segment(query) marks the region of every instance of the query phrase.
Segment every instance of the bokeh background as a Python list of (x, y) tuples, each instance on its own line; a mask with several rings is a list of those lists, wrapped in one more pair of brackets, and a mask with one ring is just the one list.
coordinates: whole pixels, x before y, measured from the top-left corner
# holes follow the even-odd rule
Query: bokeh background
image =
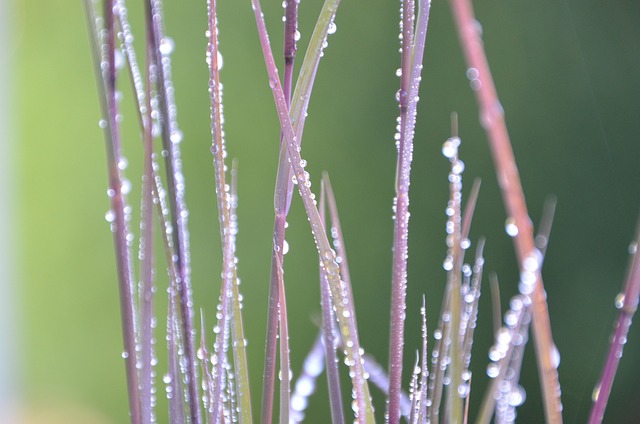
[[(127, 423), (126, 395), (112, 239), (103, 215), (108, 209), (105, 155), (91, 58), (81, 1), (2, 0), (1, 92), (3, 128), (3, 151), (2, 242), (9, 269), (3, 270), (3, 322), (9, 324), (0, 341), (4, 390), (19, 400), (27, 423)], [(640, 209), (640, 2), (577, 0), (524, 2), (476, 1), (477, 16), (483, 27), (486, 49), (506, 115), (532, 219), (538, 223), (545, 197), (553, 193), (558, 199), (557, 214), (543, 271), (555, 340), (561, 354), (560, 374), (566, 423), (584, 422), (589, 412), (591, 393), (600, 371), (615, 313), (614, 298), (620, 289), (628, 260), (627, 250)], [(338, 200), (349, 254), (362, 344), (384, 364), (387, 359), (395, 150), (393, 139), (397, 106), (393, 98), (398, 86), (398, 2), (345, 0), (338, 11), (337, 26), (319, 70), (302, 149), (317, 192), (321, 170), (330, 172)], [(432, 6), (413, 162), (406, 351), (408, 365), (419, 345), (419, 306), (425, 293), (431, 329), (436, 325), (445, 278), (443, 269), (448, 162), (440, 154), (441, 143), (449, 136), (451, 111), (459, 113), (467, 194), (474, 177), (484, 180), (472, 232), (472, 241), (486, 235), (486, 271), (496, 271), (501, 281), (503, 306), (516, 291), (517, 271), (511, 241), (504, 231), (505, 216), (490, 158), (447, 2), (435, 1)], [(228, 156), (240, 159), (238, 252), (248, 338), (254, 405), (259, 406), (270, 255), (273, 199), (279, 130), (249, 1), (219, 1)], [(167, 33), (175, 40), (173, 65), (190, 213), (195, 304), (212, 318), (219, 291), (220, 248), (215, 209), (205, 55), (206, 3), (165, 1)], [(296, 194), (289, 220), (289, 251), (285, 264), (294, 374), (299, 372), (303, 358), (314, 339), (319, 311), (317, 259), (301, 202)], [(605, 421), (613, 423), (635, 422), (640, 413), (640, 336), (633, 326)], [(482, 298), (473, 362), (472, 418), (486, 381), (487, 350), (491, 344), (491, 304), (487, 290)], [(136, 206), (139, 188), (140, 144), (127, 83), (123, 82), (125, 147)], [(533, 351), (528, 349), (522, 379), (528, 401), (518, 410), (521, 423), (543, 422)], [(280, 50), (282, 29), (280, 0), (263, 1), (274, 50)], [(308, 409), (308, 422), (325, 423), (329, 421), (323, 376)], [(301, 56), (322, 2), (304, 0), (301, 5)], [(142, 49), (141, 1), (129, 4), (138, 48)], [(382, 415), (385, 400), (376, 394), (377, 410)]]

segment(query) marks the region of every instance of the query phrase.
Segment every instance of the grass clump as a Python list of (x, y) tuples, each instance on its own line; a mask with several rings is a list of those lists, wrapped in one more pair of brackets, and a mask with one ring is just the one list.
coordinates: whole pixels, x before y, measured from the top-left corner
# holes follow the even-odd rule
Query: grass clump
[[(465, 167), (459, 156), (460, 139), (455, 118), (451, 136), (445, 141), (441, 151), (450, 162), (446, 233), (447, 256), (444, 263), (447, 281), (429, 366), (427, 340), (426, 304), (423, 300), (420, 349), (413, 372), (404, 372), (406, 334), (409, 234), (409, 191), (414, 138), (431, 2), (403, 0), (401, 8), (399, 86), (396, 143), (398, 153), (393, 204), (394, 221), (388, 366), (384, 367), (364, 351), (356, 320), (356, 297), (353, 293), (335, 193), (327, 175), (323, 175), (319, 199), (312, 191), (311, 177), (301, 147), (309, 102), (322, 55), (335, 29), (339, 0), (324, 1), (294, 85), (298, 32), (298, 2), (291, 0), (284, 3), (284, 72), (279, 75), (260, 1), (251, 2), (280, 128), (280, 148), (274, 196), (274, 216), (261, 408), (257, 414), (252, 401), (236, 252), (238, 184), (238, 166), (227, 169), (222, 97), (220, 40), (217, 1), (208, 2), (206, 61), (208, 65), (213, 164), (222, 256), (219, 301), (215, 315), (214, 335), (207, 333), (204, 314), (200, 312), (200, 343), (197, 342), (197, 312), (192, 295), (190, 241), (181, 148), (182, 134), (178, 124), (171, 63), (172, 41), (165, 33), (161, 0), (145, 1), (145, 44), (144, 67), (139, 66), (124, 0), (105, 0), (98, 15), (94, 2), (85, 1), (103, 111), (111, 207), (106, 216), (113, 232), (119, 286), (130, 417), (133, 424), (157, 421), (158, 385), (166, 391), (170, 423), (257, 422), (296, 422), (302, 418), (320, 368), (327, 368), (331, 421), (337, 424), (353, 418), (359, 423), (373, 423), (376, 419), (369, 382), (379, 386), (386, 397), (385, 420), (396, 424), (403, 416), (409, 423), (466, 422), (476, 414), (469, 409), (472, 374), (470, 364), (484, 263), (484, 239), (478, 240), (473, 264), (465, 264), (465, 252), (471, 247), (470, 228), (480, 184), (475, 184), (463, 213), (462, 173)], [(562, 423), (557, 351), (553, 339), (541, 271), (552, 219), (546, 215), (535, 238), (504, 118), (469, 0), (451, 0), (451, 6), (467, 63), (467, 75), (478, 98), (482, 127), (486, 130), (507, 215), (507, 233), (512, 237), (520, 273), (519, 294), (512, 299), (502, 327), (495, 323), (495, 345), (490, 349), (489, 384), (478, 414), (478, 422), (515, 420), (515, 409), (525, 400), (518, 380), (531, 323), (546, 422)], [(318, 254), (322, 322), (320, 333), (292, 393), (288, 320), (284, 273), (287, 215), (298, 190)], [(125, 178), (126, 160), (123, 155), (119, 87), (132, 84), (143, 150), (137, 266), (129, 198), (131, 183)], [(166, 262), (168, 295), (166, 318), (167, 364), (163, 369), (162, 383), (158, 383), (158, 349), (155, 344), (157, 319), (156, 241), (158, 234)], [(621, 303), (621, 322), (628, 324), (637, 304), (639, 279), (633, 267)], [(592, 423), (601, 420), (617, 358), (615, 353), (607, 360), (600, 395), (596, 395)], [(342, 388), (338, 357), (346, 364), (351, 388)], [(626, 330), (614, 339), (615, 352), (619, 352)], [(411, 375), (408, 394), (403, 391), (403, 376)], [(345, 408), (341, 392), (352, 394)], [(279, 418), (273, 415), (277, 398)]]

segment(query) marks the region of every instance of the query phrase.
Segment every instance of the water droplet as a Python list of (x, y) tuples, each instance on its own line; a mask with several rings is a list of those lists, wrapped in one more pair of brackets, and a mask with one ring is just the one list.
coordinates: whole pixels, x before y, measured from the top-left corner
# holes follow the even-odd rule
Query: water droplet
[(554, 344), (551, 349), (550, 356), (552, 365), (554, 368), (558, 368), (561, 359), (559, 350), (558, 349), (556, 345)]
[(108, 123), (107, 120), (101, 119), (98, 123), (99, 127), (103, 129), (107, 127)]
[(488, 377), (492, 378), (496, 378), (499, 374), (499, 369), (498, 365), (494, 363), (490, 363), (487, 367), (487, 373)]
[(119, 170), (123, 171), (124, 169), (125, 171), (128, 166), (128, 162), (126, 158), (122, 157), (121, 157), (117, 165)]
[(121, 356), (123, 359), (127, 359), (129, 357), (129, 353), (127, 351), (123, 351), (121, 355)]
[(523, 387), (519, 386), (514, 387), (509, 394), (508, 401), (510, 406), (515, 407), (521, 406), (524, 402), (526, 398), (526, 393)]
[(122, 179), (121, 192), (126, 195), (130, 193), (131, 189), (131, 182), (127, 179)]
[(402, 68), (398, 68), (395, 73), (395, 74), (397, 77), (401, 77), (402, 75)]
[(599, 383), (594, 389), (592, 393), (592, 401), (595, 402), (598, 400), (601, 388), (601, 386)]
[(332, 21), (331, 21), (328, 28), (327, 33), (328, 34), (333, 34), (337, 31), (337, 27), (335, 23)]
[(176, 129), (172, 131), (170, 136), (170, 140), (173, 144), (177, 144), (181, 142), (183, 138), (183, 134), (181, 130)]
[(616, 308), (619, 309), (623, 308), (625, 301), (625, 294), (623, 293), (619, 293), (615, 298), (615, 299), (614, 303)]
[(638, 249), (638, 244), (637, 242), (633, 242), (629, 244), (628, 250), (629, 254), (633, 255), (634, 253), (635, 255)]
[(170, 384), (172, 382), (172, 378), (170, 374), (165, 374), (163, 377), (163, 382), (166, 384)]
[(283, 242), (283, 246), (282, 251), (283, 255), (286, 255), (289, 251), (289, 245), (287, 241), (285, 239)]
[(507, 234), (511, 237), (513, 237), (517, 236), (519, 231), (517, 225), (516, 227), (515, 219), (510, 217), (505, 222), (505, 230)]
[(466, 75), (469, 80), (474, 80), (479, 78), (479, 73), (477, 69), (472, 67), (467, 70)]
[(295, 41), (299, 41), (301, 37), (301, 34), (297, 29), (294, 34), (294, 39)]
[(105, 214), (105, 220), (109, 223), (115, 222), (114, 221), (116, 216), (115, 215), (114, 211), (110, 209)]
[(165, 56), (169, 55), (173, 52), (175, 45), (173, 39), (169, 37), (165, 36), (160, 42), (159, 49), (161, 54)]
[(458, 147), (460, 143), (460, 139), (456, 137), (452, 137), (454, 138), (450, 138), (445, 141), (442, 147), (442, 153), (445, 157), (449, 158), (453, 158), (456, 154), (457, 156)]

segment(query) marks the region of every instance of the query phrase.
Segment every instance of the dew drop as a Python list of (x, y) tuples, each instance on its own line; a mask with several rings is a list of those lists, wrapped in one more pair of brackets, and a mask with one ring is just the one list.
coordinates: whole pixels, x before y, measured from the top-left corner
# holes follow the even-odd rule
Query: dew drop
[(633, 242), (629, 245), (628, 250), (629, 254), (633, 255), (634, 253), (635, 255), (638, 249), (638, 244), (637, 242)]
[(625, 301), (625, 294), (623, 293), (619, 293), (615, 298), (615, 299), (614, 303), (616, 308), (619, 309), (623, 308)]
[(294, 34), (294, 39), (295, 41), (299, 41), (301, 37), (301, 34), (297, 29)]
[(519, 231), (517, 225), (516, 227), (515, 219), (510, 217), (505, 222), (505, 230), (507, 234), (511, 237), (513, 237), (517, 236)]
[(169, 55), (173, 52), (175, 45), (173, 39), (165, 36), (161, 41), (159, 46), (159, 50), (161, 54), (165, 56)]
[(492, 378), (496, 378), (499, 374), (499, 367), (494, 363), (490, 363), (487, 367), (487, 373), (488, 377)]
[(123, 351), (121, 355), (121, 356), (123, 359), (127, 359), (129, 357), (129, 353), (127, 351)]
[(283, 242), (283, 246), (282, 251), (283, 255), (286, 255), (289, 251), (289, 245), (287, 241), (285, 239)]
[(115, 219), (115, 215), (114, 211), (110, 209), (105, 214), (105, 220), (109, 223), (115, 222), (114, 221)]
[(401, 77), (402, 75), (402, 68), (398, 68), (395, 73), (395, 74), (397, 77)]
[(510, 406), (515, 407), (521, 406), (524, 402), (526, 398), (526, 393), (523, 387), (522, 387), (518, 385), (513, 389), (509, 395), (508, 400)]
[(333, 22), (334, 21), (330, 22), (327, 32), (327, 34), (333, 34), (337, 31), (337, 27), (335, 23)]
[(456, 137), (454, 138), (450, 138), (445, 141), (442, 147), (442, 153), (445, 157), (449, 158), (453, 158), (457, 153), (458, 145), (459, 147), (460, 139)]
[(103, 129), (107, 127), (108, 124), (106, 120), (103, 119), (98, 122), (99, 127)]

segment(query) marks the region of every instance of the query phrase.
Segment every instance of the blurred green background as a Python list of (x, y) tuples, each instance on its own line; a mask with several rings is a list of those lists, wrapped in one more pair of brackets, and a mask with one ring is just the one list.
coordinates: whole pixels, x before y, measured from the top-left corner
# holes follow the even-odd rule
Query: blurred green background
[[(557, 195), (558, 209), (543, 272), (556, 344), (561, 354), (560, 374), (566, 423), (584, 422), (589, 412), (591, 391), (599, 375), (615, 313), (613, 302), (623, 280), (628, 259), (627, 250), (640, 209), (640, 7), (638, 1), (546, 0), (534, 2), (476, 1), (476, 13), (483, 26), (486, 49), (506, 115), (532, 219), (538, 222), (546, 195)], [(75, 422), (127, 423), (126, 395), (112, 239), (103, 215), (108, 210), (105, 157), (96, 89), (81, 1), (4, 1), (10, 40), (2, 65), (12, 69), (11, 90), (0, 94), (8, 103), (15, 136), (1, 142), (12, 149), (14, 200), (3, 201), (0, 207), (11, 212), (15, 279), (9, 293), (15, 337), (0, 340), (0, 349), (13, 350), (17, 359), (11, 363), (26, 410), (34, 411), (32, 423)], [(322, 169), (331, 174), (343, 221), (363, 346), (385, 364), (387, 355), (395, 149), (393, 139), (397, 106), (393, 98), (398, 86), (398, 2), (345, 0), (337, 13), (337, 33), (332, 36), (319, 70), (302, 149), (317, 192)], [(435, 0), (432, 6), (413, 162), (406, 354), (409, 365), (419, 344), (419, 306), (425, 293), (430, 327), (435, 326), (445, 279), (443, 268), (448, 164), (439, 151), (449, 132), (449, 114), (459, 113), (467, 194), (474, 177), (484, 179), (471, 237), (487, 236), (486, 270), (497, 272), (501, 282), (503, 306), (516, 291), (517, 271), (510, 238), (504, 232), (505, 216), (487, 146), (447, 3)], [(238, 254), (249, 348), (254, 405), (259, 406), (271, 239), (273, 198), (279, 130), (249, 1), (218, 1), (228, 153), (240, 161)], [(167, 33), (176, 41), (173, 65), (189, 205), (195, 302), (212, 318), (219, 291), (220, 250), (215, 207), (205, 55), (206, 3), (165, 1)], [(293, 371), (297, 374), (316, 333), (315, 318), (319, 315), (317, 259), (303, 209), (297, 194), (290, 214), (286, 274)], [(613, 423), (633, 422), (640, 413), (640, 336), (633, 326), (605, 421)], [(491, 344), (491, 306), (487, 290), (482, 298), (473, 361), (472, 418), (486, 381), (487, 350)], [(140, 145), (127, 82), (123, 84), (125, 147), (135, 194), (139, 191)], [(521, 422), (543, 422), (533, 351), (527, 350), (522, 380), (528, 399), (518, 411)], [(263, 0), (274, 50), (280, 51), (282, 29), (280, 0)], [(303, 0), (300, 7), (302, 36), (299, 53), (303, 53), (322, 2)], [(329, 421), (323, 376), (308, 409), (309, 422), (325, 423)], [(130, 8), (138, 48), (142, 48), (141, 4), (131, 1)], [(376, 394), (378, 413), (384, 411), (384, 399)], [(158, 334), (158, 349), (164, 349), (164, 336)]]

